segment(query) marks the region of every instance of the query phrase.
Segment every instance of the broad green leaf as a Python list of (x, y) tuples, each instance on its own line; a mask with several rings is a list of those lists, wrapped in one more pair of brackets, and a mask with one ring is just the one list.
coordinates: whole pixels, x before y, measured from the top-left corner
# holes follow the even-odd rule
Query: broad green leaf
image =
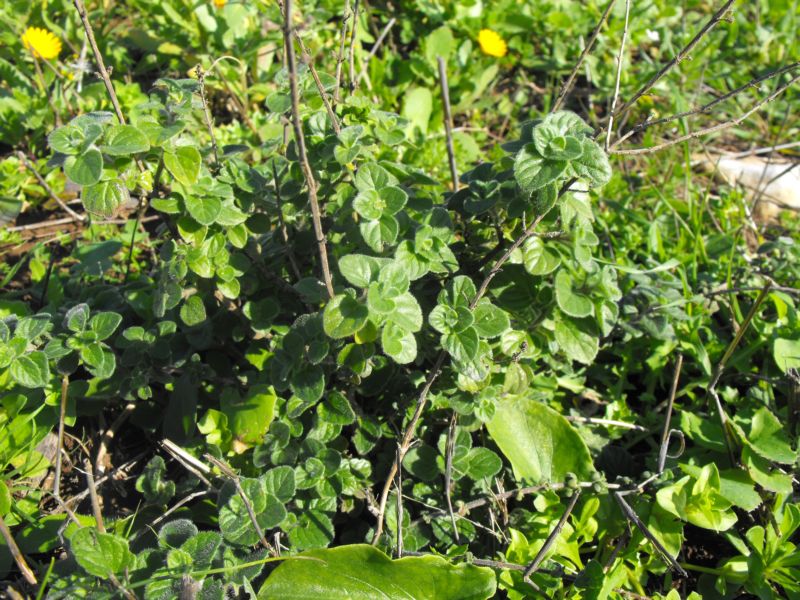
[(408, 332), (416, 332), (420, 330), (422, 326), (423, 320), (421, 309), (415, 297), (409, 292), (405, 292), (393, 298), (394, 308), (387, 318), (402, 330)]
[(207, 319), (205, 307), (203, 302), (199, 295), (195, 294), (186, 299), (180, 309), (180, 316), (182, 321), (188, 326), (193, 326), (198, 325)]
[(336, 339), (350, 336), (356, 333), (366, 322), (369, 315), (369, 309), (349, 294), (338, 294), (326, 305), (323, 315), (323, 325), (325, 333), (329, 336)]
[(325, 385), (325, 380), (324, 373), (319, 365), (305, 364), (302, 367), (294, 371), (290, 384), (291, 391), (301, 400), (310, 405), (316, 402), (323, 396)]
[(70, 549), (78, 564), (89, 574), (101, 578), (106, 579), (111, 575), (122, 573), (126, 568), (133, 564), (135, 558), (129, 549), (127, 540), (118, 536), (107, 533), (101, 533), (91, 527), (86, 527), (76, 530), (70, 540)]
[(561, 349), (570, 359), (575, 360), (583, 364), (591, 364), (596, 356), (599, 349), (599, 337), (594, 331), (594, 326), (585, 320), (575, 320), (566, 316), (562, 316), (555, 321), (555, 337)]
[(357, 189), (361, 192), (372, 190), (379, 190), (388, 185), (394, 184), (394, 178), (382, 167), (375, 163), (365, 163), (359, 167), (354, 179), (354, 183)]
[(385, 353), (391, 357), (399, 364), (406, 364), (413, 361), (417, 355), (417, 347), (416, 340), (413, 334), (402, 328), (390, 321), (383, 327), (381, 338), (381, 344)]
[(275, 496), (280, 502), (287, 503), (294, 497), (296, 489), (295, 482), (295, 473), (293, 468), (284, 465), (273, 468), (268, 471), (262, 477), (267, 492)]
[(186, 209), (193, 219), (202, 225), (207, 226), (215, 223), (222, 210), (222, 204), (220, 198), (208, 195), (202, 197), (190, 195), (184, 199)]
[(779, 368), (785, 373), (791, 368), (800, 369), (800, 339), (794, 339), (776, 338), (773, 342), (773, 357)]
[(582, 480), (588, 480), (594, 470), (589, 452), (585, 442), (566, 419), (548, 406), (529, 398), (518, 396), (507, 396), (497, 403), (494, 417), (486, 424), (491, 437), (512, 465), (515, 476), (535, 484), (549, 482), (563, 481), (568, 472), (574, 473)]
[(371, 249), (378, 253), (383, 252), (386, 245), (391, 245), (396, 241), (399, 230), (399, 224), (394, 216), (385, 214), (375, 221), (369, 221), (361, 223), (359, 227), (364, 240)]
[(406, 204), (408, 199), (407, 192), (396, 186), (388, 186), (379, 190), (379, 195), (382, 205), (381, 204), (382, 212), (393, 215), (400, 211)]
[(85, 187), (82, 193), (81, 198), (83, 204), (86, 211), (94, 215), (105, 218), (111, 218), (115, 216), (119, 208), (128, 202), (130, 195), (127, 189), (120, 179), (112, 179), (104, 181)]
[(73, 307), (66, 313), (63, 324), (66, 328), (75, 333), (80, 333), (84, 331), (88, 323), (90, 312), (89, 305), (82, 303)]
[(196, 182), (199, 175), (201, 160), (201, 156), (197, 148), (190, 146), (181, 146), (176, 148), (174, 152), (165, 150), (163, 154), (164, 165), (173, 177), (184, 185), (189, 186)]
[(377, 598), (388, 600), (481, 600), (494, 597), (496, 586), (495, 574), (489, 569), (466, 564), (452, 565), (443, 558), (431, 556), (402, 558), (393, 561), (379, 550), (369, 545), (361, 544), (306, 552), (281, 564), (268, 578), (258, 593), (258, 600), (297, 600), (315, 598), (330, 600), (373, 600)]
[(486, 448), (480, 447), (478, 448), (472, 448), (468, 453), (465, 459), (467, 476), (476, 481), (480, 479), (492, 477), (498, 473), (502, 468), (502, 461), (496, 453)]
[(370, 189), (360, 192), (353, 201), (353, 207), (361, 217), (370, 221), (374, 221), (379, 219), (383, 213), (385, 205), (378, 191)]
[(472, 361), (477, 357), (480, 345), (478, 333), (474, 327), (469, 327), (459, 332), (448, 333), (442, 336), (442, 347), (457, 361), (463, 363), (468, 363)]
[(791, 464), (795, 462), (798, 454), (791, 448), (788, 435), (783, 431), (783, 426), (776, 416), (766, 407), (762, 407), (757, 410), (752, 419), (750, 432), (747, 438), (748, 445), (757, 453), (763, 457), (780, 464)]
[(590, 298), (573, 290), (574, 280), (566, 268), (562, 268), (557, 274), (555, 280), (555, 289), (557, 302), (562, 311), (568, 315), (578, 318), (586, 317), (592, 314), (594, 309), (594, 304)]
[[(84, 134), (79, 127), (69, 124), (62, 127), (57, 128), (48, 135), (48, 142), (51, 148), (57, 152), (64, 154), (71, 155), (79, 153), (86, 140)], [(102, 132), (102, 128), (98, 127), (98, 137)]]
[(408, 119), (412, 126), (418, 127), (420, 131), (426, 134), (433, 108), (433, 97), (431, 91), (424, 87), (415, 87), (406, 92), (403, 99), (402, 116)]
[(384, 259), (377, 258), (359, 254), (348, 254), (339, 259), (338, 264), (341, 273), (349, 283), (360, 288), (367, 288), (372, 281), (376, 280), (381, 269), (381, 263)]
[[(727, 469), (719, 472), (719, 494), (731, 503), (749, 512), (754, 510), (761, 505), (762, 500), (755, 488), (755, 483), (746, 472), (740, 469)], [(700, 475), (701, 469), (698, 465), (681, 464), (680, 468), (687, 474), (697, 479)]]
[(539, 154), (533, 144), (527, 144), (517, 155), (514, 165), (514, 172), (516, 180), (522, 190), (527, 193), (531, 193), (557, 180), (563, 175), (569, 163), (566, 161), (545, 159)]
[(9, 489), (4, 481), (0, 480), (0, 517), (4, 517), (10, 510), (12, 505), (12, 497)]
[(296, 524), (289, 532), (289, 542), (296, 549), (301, 550), (321, 548), (325, 548), (333, 541), (335, 533), (332, 521), (328, 515), (320, 510), (305, 510), (300, 516)]
[(88, 186), (97, 183), (101, 178), (103, 167), (103, 161), (102, 156), (99, 150), (95, 148), (90, 148), (81, 154), (76, 156), (68, 156), (64, 163), (64, 169), (65, 173), (70, 180), (75, 183), (82, 186)]
[(118, 313), (112, 312), (100, 312), (91, 317), (89, 324), (90, 329), (97, 335), (97, 339), (101, 341), (110, 337), (121, 323), (122, 317)]
[(27, 355), (19, 356), (11, 363), (9, 370), (12, 379), (20, 385), (29, 388), (38, 388), (46, 386), (50, 378), (50, 371), (47, 356), (42, 351), (34, 351)]
[(110, 126), (105, 133), (105, 143), (101, 148), (104, 153), (114, 156), (122, 156), (145, 152), (149, 150), (150, 145), (146, 135), (134, 126), (129, 124), (121, 125)]
[(109, 378), (114, 372), (116, 365), (116, 360), (114, 354), (110, 351), (106, 345), (99, 342), (94, 342), (80, 348), (80, 357), (89, 371), (95, 376), (102, 379)]
[(235, 438), (243, 444), (248, 445), (261, 443), (274, 417), (274, 409), (277, 398), (275, 391), (271, 386), (260, 384), (249, 388), (245, 396), (241, 397), (235, 389), (226, 387), (220, 398), (220, 406), (223, 413), (227, 416), (229, 427)]
[(583, 152), (581, 156), (570, 163), (578, 176), (585, 179), (588, 179), (593, 187), (602, 187), (610, 180), (612, 173), (608, 157), (604, 151), (597, 143), (587, 137), (583, 142)]
[(320, 418), (329, 423), (343, 425), (348, 425), (352, 423), (356, 420), (356, 416), (346, 396), (340, 392), (332, 391), (326, 397), (324, 401), (317, 405), (317, 412)]
[(554, 271), (560, 265), (561, 261), (560, 255), (545, 244), (539, 236), (530, 238), (524, 244), (522, 250), (523, 263), (526, 269), (530, 274), (539, 276), (548, 274)]
[(500, 335), (510, 328), (510, 322), (508, 316), (505, 311), (495, 306), (486, 299), (482, 299), (478, 304), (473, 312), (474, 318), (474, 326), (480, 337), (487, 338), (493, 338)]
[(555, 206), (559, 198), (559, 191), (558, 186), (554, 183), (550, 183), (535, 191), (531, 196), (531, 206), (535, 215), (545, 215)]
[(24, 317), (18, 321), (17, 326), (14, 333), (15, 337), (22, 338), (27, 341), (31, 342), (45, 333), (50, 327), (51, 319), (51, 315), (47, 313), (40, 313), (40, 314)]
[(278, 92), (274, 92), (266, 97), (266, 104), (270, 111), (274, 113), (286, 113), (291, 107), (291, 97), (289, 94)]
[[(218, 504), (219, 508), (219, 527), (225, 540), (233, 544), (245, 546), (252, 546), (259, 542), (258, 534), (251, 520), (247, 506), (235, 488), (232, 482), (226, 482), (220, 492)], [(266, 489), (266, 482), (263, 476), (261, 479), (245, 478), (240, 479), (241, 488), (247, 498), (256, 520), (263, 532), (279, 525), (286, 516), (286, 511), (281, 501)]]

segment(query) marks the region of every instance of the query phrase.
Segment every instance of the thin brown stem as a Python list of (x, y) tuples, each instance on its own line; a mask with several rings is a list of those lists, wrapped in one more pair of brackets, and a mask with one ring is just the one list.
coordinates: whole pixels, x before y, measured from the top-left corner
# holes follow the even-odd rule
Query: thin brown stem
[(446, 463), (444, 479), (444, 487), (446, 503), (454, 534), (454, 539), (457, 544), (460, 543), (459, 535), (456, 520), (453, 510), (451, 493), (452, 483), (453, 458), (455, 446), (455, 440), (457, 429), (458, 414), (454, 411), (453, 412), (448, 430), (448, 434), (446, 444)]
[(68, 392), (69, 378), (67, 374), (62, 377), (58, 430), (57, 437), (57, 450), (53, 486), (53, 494), (55, 498), (60, 500), (60, 481), (61, 483), (63, 445), (64, 434)]
[[(398, 558), (402, 558), (404, 550), (403, 537), (403, 520), (404, 516), (403, 507), (402, 480), (402, 469), (398, 469), (395, 480), (396, 490), (396, 545)], [(399, 460), (399, 446), (398, 448), (398, 455), (395, 460)]]
[(51, 199), (55, 201), (62, 210), (69, 214), (73, 221), (82, 222), (85, 220), (85, 216), (78, 214), (67, 205), (55, 192), (52, 188), (45, 180), (32, 163), (22, 151), (18, 151), (17, 155), (19, 159), (29, 171), (33, 174), (37, 181)]
[(444, 111), (444, 121), (446, 137), (446, 145), (451, 178), (451, 183), (453, 191), (458, 191), (459, 185), (459, 180), (456, 162), (452, 131), (453, 127), (447, 75), (445, 62), (442, 57), (437, 57), (439, 77)]
[(667, 456), (670, 437), (670, 424), (681, 371), (683, 362), (683, 356), (679, 353), (675, 366), (665, 419), (664, 426), (662, 433), (658, 459), (657, 472), (659, 474), (663, 472)]
[(355, 0), (353, 11), (353, 17), (352, 26), (350, 34), (349, 59), (349, 84), (350, 92), (352, 93), (357, 89), (358, 83), (355, 72), (355, 47), (357, 39), (358, 11), (359, 12), (359, 0)]
[(90, 459), (84, 459), (84, 466), (86, 474), (87, 483), (92, 509), (98, 531), (102, 533), (106, 532), (103, 520), (101, 508), (97, 492), (92, 465)]
[(205, 458), (210, 462), (220, 469), (225, 478), (229, 479), (234, 485), (245, 507), (252, 525), (257, 533), (260, 542), (263, 547), (274, 556), (276, 555), (275, 551), (266, 538), (263, 530), (258, 522), (252, 503), (242, 486), (239, 476), (224, 462), (209, 454), (205, 454)]
[(299, 94), (297, 82), (297, 75), (291, 24), (292, 0), (285, 0), (284, 7), (284, 20), (283, 29), (289, 78), (292, 109), (292, 119), (299, 161), (307, 184), (309, 200), (320, 260), (323, 278), (329, 297), (333, 298), (335, 294), (327, 254), (326, 241), (321, 222), (321, 213), (317, 195), (317, 184), (307, 156), (305, 142), (299, 110)]
[(3, 517), (0, 514), (0, 533), (4, 539), (8, 549), (24, 578), (31, 585), (37, 585), (38, 582), (34, 573), (30, 568), (27, 563)]
[[(328, 98), (328, 95), (315, 68), (310, 54), (301, 37), (296, 30), (292, 28), (294, 38), (299, 46), (301, 53), (301, 60), (309, 70), (311, 74), (333, 127), (338, 136), (341, 128), (338, 119)], [(284, 10), (283, 0), (278, 0), (279, 7)]]
[[(611, 144), (610, 148), (612, 149), (632, 136), (651, 127), (668, 123), (699, 114), (708, 114), (716, 106), (748, 89), (755, 87), (765, 81), (792, 71), (800, 66), (799, 61), (775, 70), (753, 79), (745, 84), (699, 107), (655, 120), (647, 120), (635, 126)], [(800, 144), (800, 142), (794, 142), (789, 146), (785, 145), (781, 147), (790, 147)], [(768, 148), (769, 151), (781, 148), (777, 146)], [(742, 156), (750, 155), (752, 151), (742, 153)]]
[(361, 79), (367, 76), (367, 69), (371, 60), (375, 55), (385, 40), (391, 29), (396, 23), (396, 19), (392, 17), (382, 31), (370, 50), (370, 51), (366, 58), (356, 81), (357, 85), (361, 80)]
[(529, 578), (539, 567), (544, 560), (548, 551), (556, 541), (574, 508), (581, 494), (580, 487), (574, 491), (566, 510), (546, 539), (544, 543), (526, 569), (523, 575), (523, 579), (530, 584), (534, 584)]
[(688, 56), (701, 39), (723, 19), (728, 10), (736, 0), (727, 0), (723, 5), (685, 47), (670, 61), (666, 64), (644, 85), (631, 98), (611, 114), (615, 117), (620, 115), (628, 110), (645, 94), (651, 89), (668, 73)]
[(206, 73), (199, 64), (196, 69), (199, 86), (199, 93), (201, 100), (205, 124), (210, 138), (211, 147), (214, 163), (214, 168), (217, 169), (219, 165), (218, 147), (214, 131), (212, 117), (208, 105), (205, 92), (205, 81)]
[(350, 8), (350, 0), (345, 0), (345, 4), (343, 12), (340, 36), (340, 44), (336, 62), (335, 83), (333, 98), (334, 102), (340, 101), (340, 92), (342, 73), (342, 67), (344, 60), (344, 56), (346, 44), (348, 27), (348, 20), (353, 17)]
[(800, 79), (800, 75), (797, 75), (788, 82), (780, 87), (774, 92), (760, 101), (744, 114), (740, 116), (716, 125), (708, 127), (650, 147), (616, 150), (609, 150), (609, 154), (626, 155), (640, 155), (653, 153), (674, 145), (733, 127), (741, 123), (766, 104), (773, 100)]
[(669, 553), (664, 547), (658, 539), (641, 520), (619, 492), (614, 492), (613, 496), (617, 502), (626, 518), (630, 520), (650, 542), (656, 549), (665, 561), (675, 570), (686, 578), (687, 573)]
[(107, 70), (101, 53), (98, 47), (91, 24), (89, 20), (83, 0), (73, 0), (73, 4), (78, 12), (80, 18), (99, 70), (99, 74), (105, 86), (118, 120), (120, 124), (125, 124), (126, 122), (123, 114), (109, 74)]
[(593, 47), (601, 29), (606, 22), (614, 5), (617, 0), (610, 0), (596, 26), (592, 32), (586, 45), (580, 55), (576, 63), (567, 79), (562, 86), (550, 112), (555, 112), (559, 110), (563, 104), (567, 96), (571, 91), (578, 73), (586, 58)]
[(94, 466), (96, 472), (103, 474), (105, 470), (105, 464), (108, 453), (109, 446), (113, 441), (114, 437), (119, 429), (130, 416), (136, 407), (136, 403), (127, 403), (123, 410), (106, 430), (103, 434), (98, 450), (95, 461)]
[(605, 150), (608, 151), (613, 128), (615, 110), (619, 96), (621, 77), (622, 66), (624, 57), (624, 52), (627, 39), (628, 31), (630, 8), (630, 0), (626, 0), (625, 7), (625, 14), (623, 34), (617, 58), (617, 66), (615, 82), (615, 89), (611, 107), (609, 113), (609, 117), (606, 134)]

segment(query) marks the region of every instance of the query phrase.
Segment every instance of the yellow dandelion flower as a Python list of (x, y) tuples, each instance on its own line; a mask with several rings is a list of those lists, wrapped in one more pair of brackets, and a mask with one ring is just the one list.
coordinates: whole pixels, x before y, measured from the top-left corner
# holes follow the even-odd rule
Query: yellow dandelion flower
[(47, 60), (57, 58), (62, 48), (62, 42), (51, 32), (42, 28), (32, 27), (28, 27), (21, 38), (23, 45), (37, 57)]
[(222, 9), (226, 4), (227, 0), (213, 0), (213, 2), (214, 6), (218, 9)]
[(479, 44), (483, 53), (494, 57), (504, 57), (507, 53), (507, 44), (495, 31), (488, 29), (483, 29), (479, 32), (478, 39)]

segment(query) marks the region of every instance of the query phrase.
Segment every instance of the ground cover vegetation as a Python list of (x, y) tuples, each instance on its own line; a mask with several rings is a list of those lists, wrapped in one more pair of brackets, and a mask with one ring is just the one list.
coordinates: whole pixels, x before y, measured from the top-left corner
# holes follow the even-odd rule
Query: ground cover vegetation
[(0, 6), (0, 478), (0, 577), (10, 598), (636, 598), (800, 598), (797, 424), (800, 416), (800, 251), (795, 214), (761, 218), (760, 198), (697, 167), (701, 158), (728, 152), (779, 159), (796, 157), (799, 9), (796, 0), (379, 1), (9, 0)]

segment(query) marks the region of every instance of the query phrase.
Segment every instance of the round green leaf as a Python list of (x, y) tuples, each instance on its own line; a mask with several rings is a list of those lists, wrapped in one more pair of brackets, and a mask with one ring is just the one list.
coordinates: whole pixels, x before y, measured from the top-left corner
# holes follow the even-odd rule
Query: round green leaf
[(181, 183), (188, 186), (196, 182), (199, 175), (201, 160), (201, 156), (197, 148), (190, 146), (179, 146), (174, 152), (164, 151), (163, 155), (164, 165), (173, 177)]
[(134, 126), (129, 124), (121, 125), (122, 124), (109, 127), (105, 135), (105, 144), (101, 147), (104, 153), (114, 156), (121, 156), (134, 154), (149, 151), (150, 145), (146, 135)]
[(365, 323), (369, 315), (368, 309), (349, 294), (338, 294), (326, 306), (323, 315), (323, 325), (325, 333), (329, 336), (335, 338), (343, 338), (355, 334)]
[(575, 292), (573, 288), (574, 280), (568, 271), (562, 268), (557, 274), (555, 280), (555, 288), (557, 303), (563, 312), (573, 317), (580, 318), (589, 316), (593, 313), (594, 307), (592, 300), (588, 297), (582, 294)]
[(578, 321), (566, 317), (556, 318), (555, 327), (555, 337), (561, 349), (569, 358), (584, 364), (591, 364), (596, 356), (599, 349), (599, 338), (591, 326), (586, 320)]
[(69, 156), (64, 163), (64, 169), (65, 173), (70, 180), (79, 185), (86, 186), (92, 185), (98, 182), (101, 178), (103, 167), (103, 160), (100, 151), (96, 148), (90, 148), (80, 155), (74, 156)]
[(206, 312), (204, 304), (199, 295), (193, 295), (186, 299), (180, 310), (180, 316), (182, 321), (188, 326), (194, 326), (206, 321)]
[(203, 197), (193, 196), (189, 195), (184, 199), (184, 203), (188, 212), (192, 218), (202, 225), (207, 226), (211, 225), (215, 223), (222, 210), (222, 203), (219, 197), (207, 195)]
[(81, 199), (86, 210), (91, 214), (105, 218), (110, 218), (114, 217), (118, 209), (130, 199), (130, 195), (127, 189), (120, 179), (111, 179), (87, 186), (82, 190)]

